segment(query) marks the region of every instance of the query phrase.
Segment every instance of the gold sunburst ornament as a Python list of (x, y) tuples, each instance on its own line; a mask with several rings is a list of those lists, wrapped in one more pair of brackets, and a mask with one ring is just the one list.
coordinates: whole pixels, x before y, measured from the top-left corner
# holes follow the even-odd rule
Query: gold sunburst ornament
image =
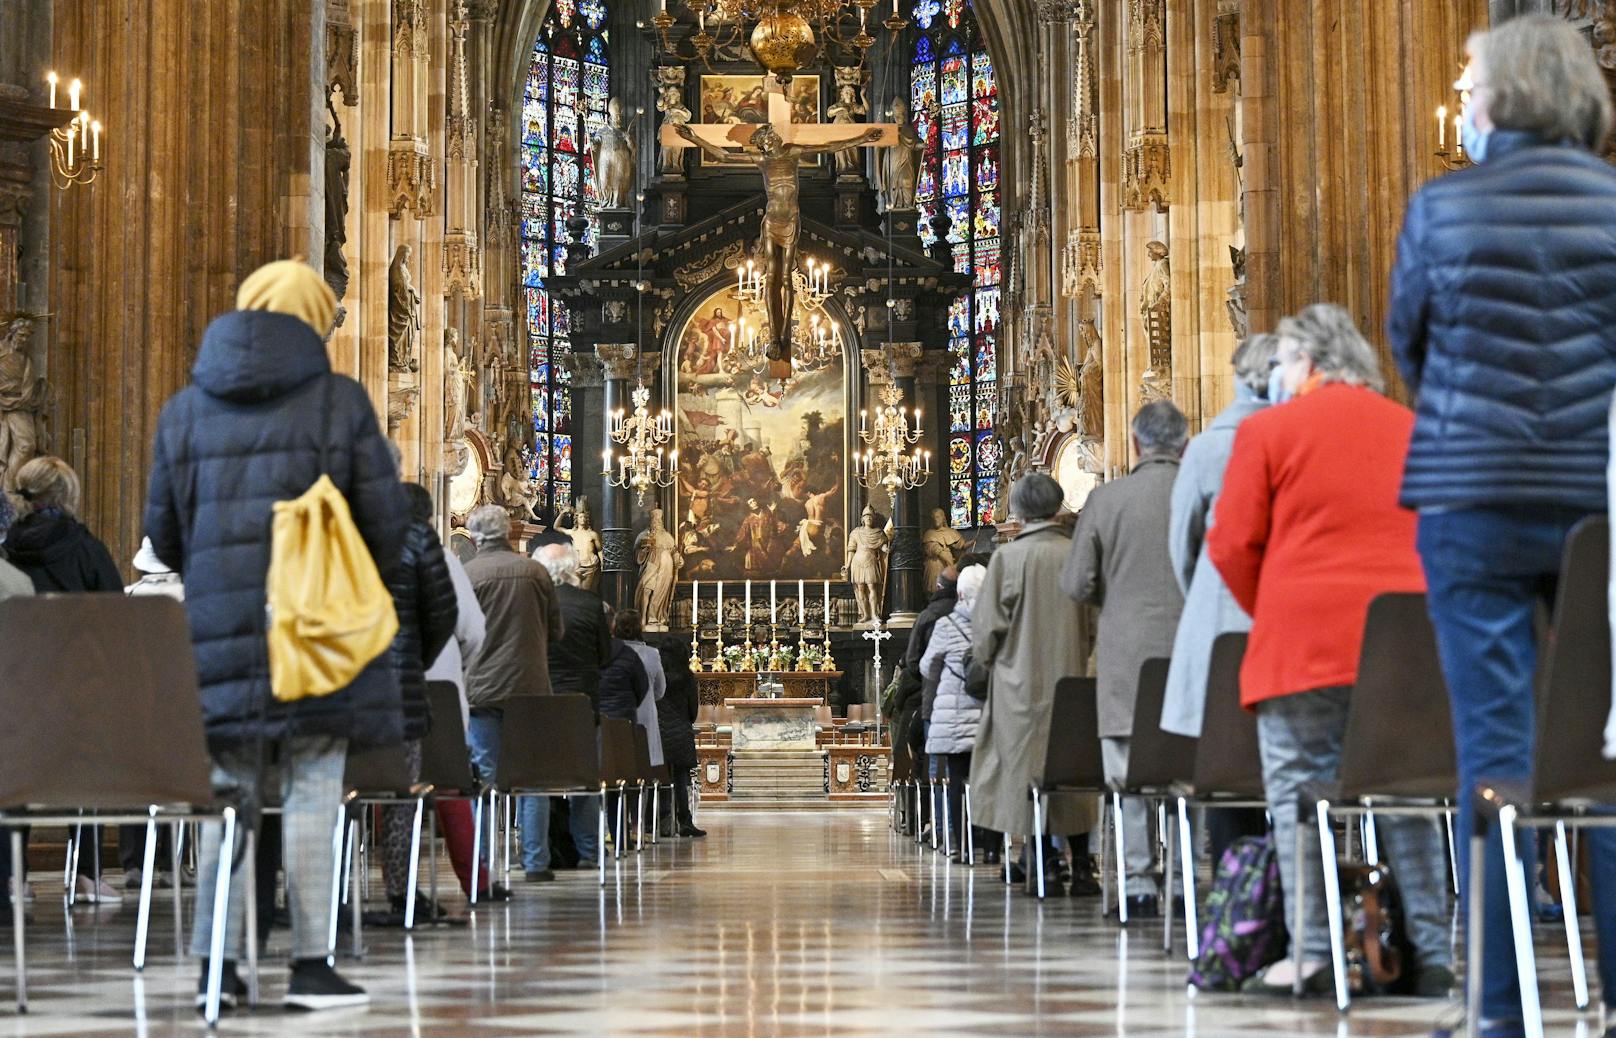
[(1080, 404), (1080, 387), (1079, 372), (1067, 356), (1058, 359), (1055, 374), (1055, 387), (1059, 404), (1064, 407), (1075, 408)]

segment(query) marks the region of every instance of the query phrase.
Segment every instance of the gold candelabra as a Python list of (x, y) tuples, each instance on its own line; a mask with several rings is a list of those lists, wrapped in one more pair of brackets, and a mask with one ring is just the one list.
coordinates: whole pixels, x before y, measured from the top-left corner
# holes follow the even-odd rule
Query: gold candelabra
[(611, 486), (632, 488), (636, 493), (638, 502), (643, 505), (647, 489), (671, 486), (677, 475), (677, 449), (664, 456), (664, 444), (672, 435), (672, 418), (665, 409), (653, 417), (648, 408), (650, 392), (641, 379), (632, 393), (633, 413), (627, 415), (621, 408), (611, 418), (610, 439), (626, 447), (625, 453), (615, 458), (617, 471), (613, 472), (614, 453), (610, 445), (603, 450), (603, 477)]
[[(92, 184), (103, 167), (101, 152), (103, 125), (80, 106), (83, 89), (81, 81), (75, 78), (67, 86), (69, 108), (77, 114), (64, 126), (52, 129), (48, 137), (53, 181), (64, 190), (75, 184)], [(59, 77), (54, 71), (47, 73), (50, 109), (57, 109)]]
[(922, 437), (920, 407), (913, 410), (914, 426), (910, 429), (908, 409), (901, 403), (901, 394), (894, 380), (881, 387), (882, 404), (875, 409), (873, 425), (867, 421), (867, 412), (861, 409), (859, 438), (868, 448), (854, 453), (855, 475), (863, 487), (885, 486), (891, 492), (913, 489), (925, 483), (931, 474), (930, 450), (910, 450)]
[[(650, 20), (657, 33), (659, 48), (666, 57), (681, 64), (699, 60), (711, 71), (713, 53), (738, 46), (744, 39), (755, 60), (783, 83), (789, 82), (793, 75), (827, 58), (832, 44), (844, 54), (856, 54), (856, 65), (862, 68), (875, 39), (870, 33), (871, 14), (880, 0), (683, 0), (683, 5), (696, 21), (697, 32), (689, 38), (693, 51), (686, 54), (671, 36), (678, 19), (668, 11), (667, 0), (659, 0), (659, 10)], [(888, 30), (893, 40), (909, 23), (899, 13), (899, 0), (893, 0), (892, 13), (879, 24)]]
[[(1464, 147), (1463, 132), (1465, 112), (1468, 105), (1473, 84), (1470, 67), (1466, 65), (1452, 87), (1458, 93), (1457, 113), (1450, 117), (1448, 105), (1439, 105), (1435, 114), (1438, 131), (1436, 156), (1446, 170), (1452, 171), (1464, 168), (1473, 164)], [(1451, 146), (1448, 137), (1450, 124), (1452, 135)]]

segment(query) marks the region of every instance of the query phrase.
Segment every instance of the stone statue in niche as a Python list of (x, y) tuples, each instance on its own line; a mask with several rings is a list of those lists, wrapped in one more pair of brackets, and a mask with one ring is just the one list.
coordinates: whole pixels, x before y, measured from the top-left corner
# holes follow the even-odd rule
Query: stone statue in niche
[(848, 576), (855, 593), (859, 623), (874, 623), (882, 614), (891, 536), (881, 525), (881, 517), (867, 504), (861, 515), (861, 524), (848, 535), (846, 546), (846, 564)]
[(346, 242), (346, 219), (349, 209), (349, 178), (352, 155), (330, 97), (327, 102), (332, 124), (325, 145), (325, 217), (324, 278), (339, 301), (344, 298), (349, 281), (349, 269), (343, 252)]
[(445, 440), (452, 443), (463, 439), (468, 419), (468, 402), (477, 374), (468, 359), (462, 356), (459, 350), (460, 336), (458, 330), (449, 327), (444, 333), (445, 413)]
[(898, 143), (880, 154), (875, 165), (876, 177), (875, 186), (885, 212), (916, 209), (916, 195), (921, 159), (925, 145), (910, 123), (906, 101), (898, 99), (890, 102), (890, 121), (897, 124)]
[[(836, 68), (837, 100), (825, 111), (831, 123), (841, 125), (856, 124), (868, 111), (868, 106), (860, 95), (862, 70)], [(857, 177), (859, 156), (856, 151), (849, 150), (835, 153), (835, 167), (839, 179), (853, 179)]]
[(1090, 314), (1082, 318), (1079, 327), (1079, 351), (1082, 357), (1078, 380), (1078, 392), (1081, 409), (1081, 429), (1084, 435), (1100, 440), (1104, 436), (1103, 367), (1103, 344), (1094, 316)]
[[(599, 533), (593, 529), (591, 512), (588, 496), (579, 496), (576, 507), (558, 518), (554, 528), (568, 536), (572, 541), (578, 560), (580, 585), (584, 590), (595, 591), (598, 585), (601, 563), (602, 542)], [(571, 522), (563, 526), (562, 520), (570, 517)]]
[(609, 102), (606, 122), (591, 136), (586, 148), (594, 154), (597, 186), (602, 206), (609, 209), (626, 208), (633, 196), (637, 152), (632, 132), (637, 116), (625, 123), (620, 100), (614, 98)]
[(641, 569), (635, 597), (646, 630), (666, 630), (671, 607), (676, 576), (682, 561), (677, 551), (678, 541), (663, 525), (663, 510), (653, 507), (648, 527), (636, 540), (636, 559)]
[(1234, 283), (1227, 291), (1226, 309), (1237, 340), (1244, 341), (1249, 335), (1249, 321), (1245, 296), (1246, 280), (1246, 251), (1242, 248), (1230, 246), (1230, 255), (1234, 276)]
[(534, 509), (538, 502), (539, 492), (533, 484), (529, 468), (524, 459), (519, 445), (513, 440), (505, 449), (502, 471), (499, 478), (499, 485), (504, 505), (514, 520), (525, 522), (537, 521)]
[(44, 438), (43, 417), (47, 388), (45, 380), (35, 375), (28, 349), (36, 325), (45, 316), (24, 311), (14, 311), (0, 316), (0, 489), (14, 490), (16, 477), (23, 465), (37, 455)]
[[(656, 108), (662, 114), (664, 123), (678, 127), (689, 123), (693, 112), (683, 104), (683, 88), (685, 80), (685, 69), (681, 66), (657, 66), (652, 69), (657, 95)], [(682, 150), (663, 147), (659, 149), (659, 171), (665, 175), (678, 175), (683, 173)]]
[(1150, 372), (1159, 380), (1171, 379), (1171, 335), (1170, 272), (1168, 247), (1160, 241), (1154, 240), (1146, 244), (1146, 253), (1153, 265), (1142, 286), (1140, 308), (1149, 347)]
[(924, 558), (923, 569), (924, 589), (928, 594), (937, 588), (939, 580), (944, 570), (955, 563), (966, 550), (966, 542), (962, 535), (947, 524), (947, 515), (942, 508), (934, 508), (931, 514), (931, 527), (922, 534), (921, 540)]
[(400, 244), (389, 267), (388, 329), (389, 369), (397, 373), (414, 372), (419, 368), (417, 353), (422, 327), (421, 296), (414, 286), (409, 264), (412, 252), (410, 245)]

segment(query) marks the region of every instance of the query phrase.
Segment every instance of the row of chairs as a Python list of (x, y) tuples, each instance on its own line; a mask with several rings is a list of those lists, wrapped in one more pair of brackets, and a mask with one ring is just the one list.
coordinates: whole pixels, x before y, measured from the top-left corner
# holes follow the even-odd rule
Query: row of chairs
[[(76, 595), (0, 601), (0, 706), (10, 721), (0, 728), (0, 825), (10, 826), (13, 876), (24, 875), (21, 826), (145, 825), (147, 834), (133, 959), (137, 971), (147, 963), (158, 825), (171, 826), (176, 934), (181, 912), (180, 857), (187, 824), (222, 821), (225, 846), (233, 846), (246, 820), (239, 804), (220, 799), (212, 785), (188, 624), (182, 606), (166, 598)], [(429, 820), (433, 915), (437, 902), (435, 801), (460, 799), (474, 803), (477, 849), (496, 847), (499, 808), (505, 816), (505, 872), (509, 871), (512, 801), (520, 796), (576, 796), (617, 793), (613, 845), (619, 859), (646, 841), (646, 797), (659, 818), (662, 788), (673, 785), (667, 767), (651, 767), (646, 731), (625, 719), (597, 719), (588, 697), (577, 695), (526, 697), (505, 703), (500, 758), (494, 783), (480, 783), (471, 768), (457, 694), (444, 687), (431, 691), (432, 731), (423, 742), (420, 780), (409, 780), (401, 747), (354, 753), (348, 761), (345, 799), (334, 818), (329, 947), (335, 953), (340, 902), (353, 910), (354, 954), (360, 953), (366, 816), (379, 807), (405, 806), (415, 812), (405, 926), (413, 930), (423, 821)], [(203, 1013), (210, 1024), (218, 1016), (232, 856), (222, 855), (216, 884), (210, 979)], [(256, 889), (251, 825), (245, 825), (249, 995), (256, 999)], [(27, 1009), (25, 913), (19, 904), (12, 916), (18, 1011)], [(599, 821), (601, 885), (605, 885), (606, 816)], [(635, 834), (630, 838), (627, 801), (637, 797)]]

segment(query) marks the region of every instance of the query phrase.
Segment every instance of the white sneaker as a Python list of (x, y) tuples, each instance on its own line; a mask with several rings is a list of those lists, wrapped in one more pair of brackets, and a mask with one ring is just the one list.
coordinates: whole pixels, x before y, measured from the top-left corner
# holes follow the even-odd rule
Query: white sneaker
[[(24, 882), (20, 884), (21, 892), (20, 900), (24, 902), (32, 902), (36, 897), (31, 883)], [(14, 876), (11, 880), (10, 896), (13, 902), (18, 901), (19, 881)]]
[(97, 883), (88, 876), (76, 876), (76, 901), (94, 904), (121, 903), (124, 899), (123, 893), (114, 887), (103, 878)]

